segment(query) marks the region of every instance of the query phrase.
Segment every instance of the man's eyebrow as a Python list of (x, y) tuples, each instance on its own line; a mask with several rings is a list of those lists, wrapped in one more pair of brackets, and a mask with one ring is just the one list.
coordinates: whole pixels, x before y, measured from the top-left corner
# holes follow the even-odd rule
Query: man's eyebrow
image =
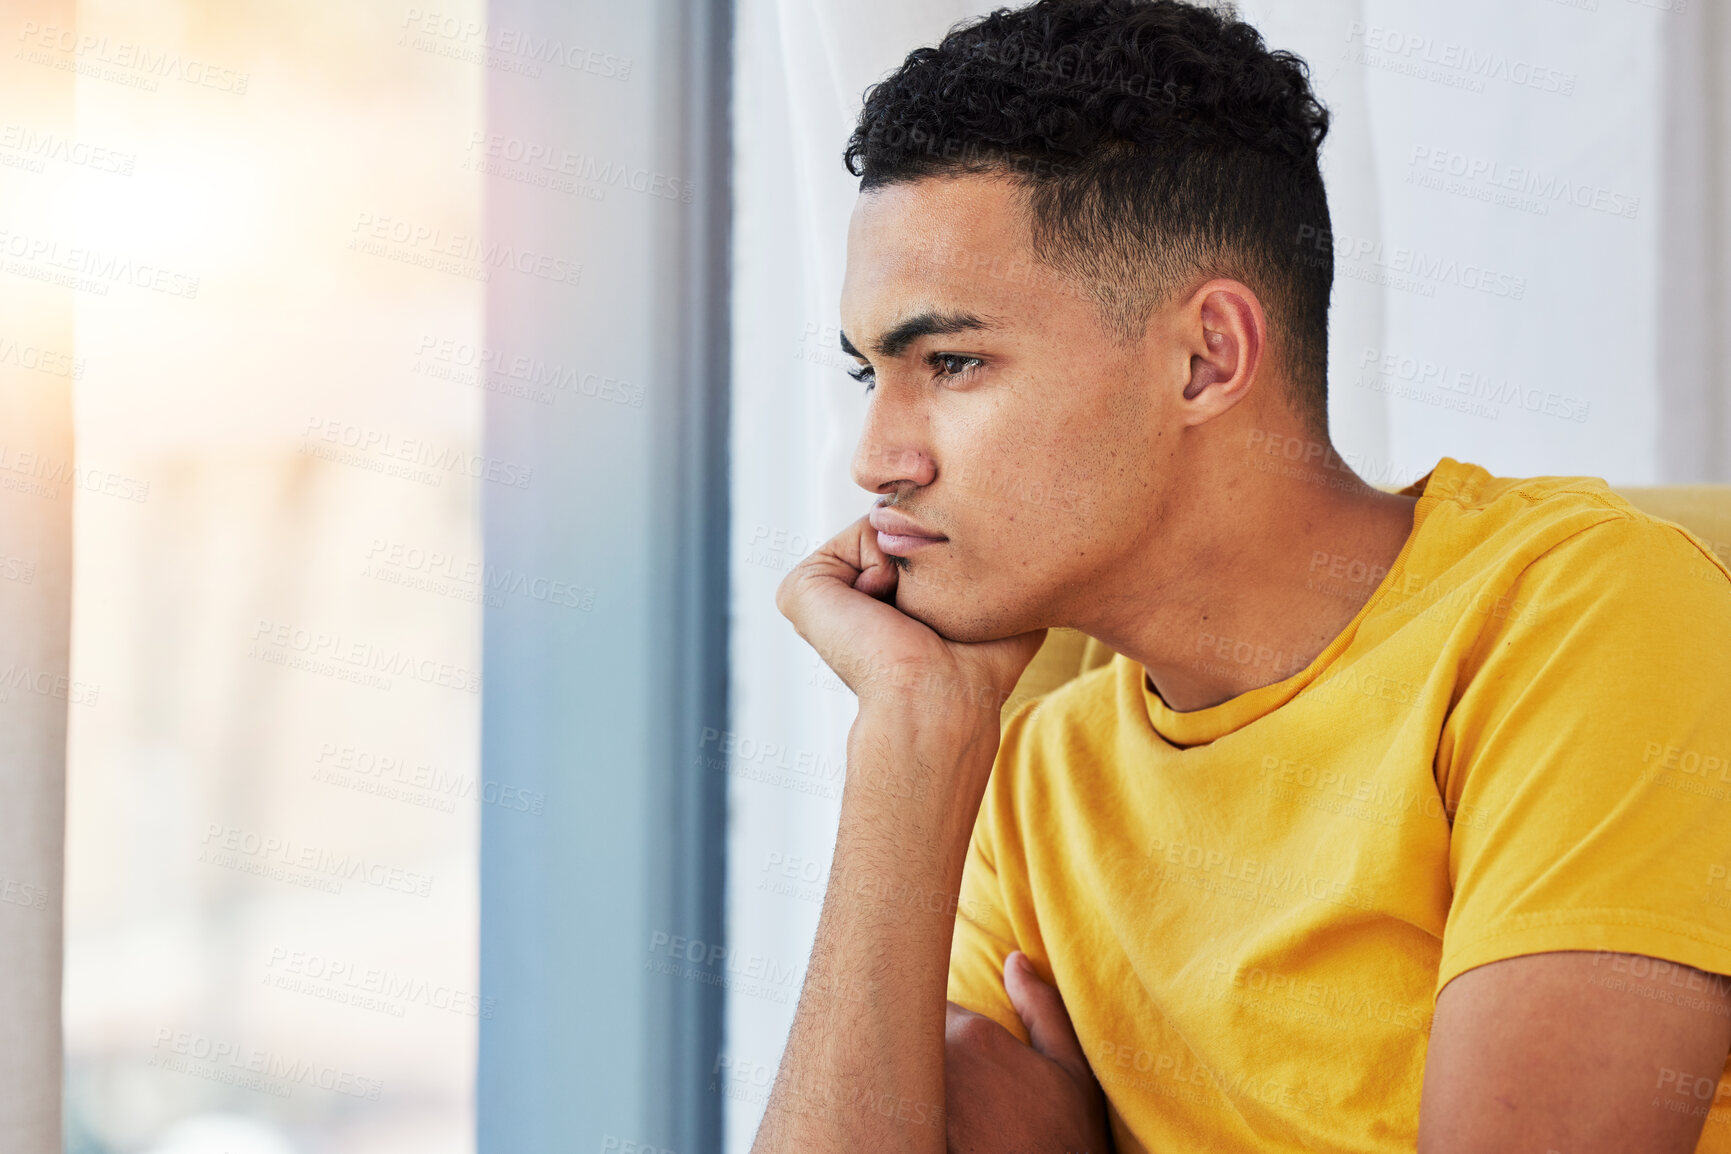
[[(897, 325), (873, 343), (873, 351), (885, 358), (896, 358), (914, 341), (921, 337), (931, 335), (945, 335), (959, 332), (991, 329), (991, 324), (986, 320), (970, 312), (948, 312), (928, 309), (913, 316)], [(863, 359), (863, 355), (856, 348), (845, 333), (841, 331), (839, 338), (841, 350), (848, 355)]]

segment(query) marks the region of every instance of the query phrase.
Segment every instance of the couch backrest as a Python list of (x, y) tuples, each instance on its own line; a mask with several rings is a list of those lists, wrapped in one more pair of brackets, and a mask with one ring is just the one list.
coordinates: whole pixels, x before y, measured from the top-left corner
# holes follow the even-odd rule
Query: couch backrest
[[(1683, 526), (1709, 546), (1727, 565), (1731, 565), (1731, 485), (1674, 485), (1666, 486), (1616, 488), (1616, 492), (1642, 511)], [(1029, 698), (1046, 693), (1085, 671), (1107, 664), (1116, 653), (1097, 640), (1073, 629), (1053, 628), (1002, 709), (1001, 718), (1005, 719)]]

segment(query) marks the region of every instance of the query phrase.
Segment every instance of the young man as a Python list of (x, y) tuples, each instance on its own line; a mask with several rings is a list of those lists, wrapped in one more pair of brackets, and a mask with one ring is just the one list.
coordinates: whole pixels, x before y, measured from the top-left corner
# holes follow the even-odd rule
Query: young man
[[(796, 1018), (755, 1149), (768, 1152), (1010, 1150), (1568, 1152), (1731, 1150), (1731, 978), (1731, 573), (1687, 531), (1643, 514), (1591, 477), (1500, 478), (1450, 457), (1397, 495), (1370, 487), (1345, 467), (1326, 437), (1327, 211), (1316, 153), (1328, 125), (1301, 64), (1229, 17), (1169, 0), (1046, 0), (957, 28), (871, 90), (845, 158), (862, 185), (849, 233), (841, 321), (870, 396), (853, 474), (877, 504), (785, 578), (777, 606), (860, 698), (829, 888)], [(1052, 625), (1079, 628), (1120, 655), (1009, 717), (997, 711)]]

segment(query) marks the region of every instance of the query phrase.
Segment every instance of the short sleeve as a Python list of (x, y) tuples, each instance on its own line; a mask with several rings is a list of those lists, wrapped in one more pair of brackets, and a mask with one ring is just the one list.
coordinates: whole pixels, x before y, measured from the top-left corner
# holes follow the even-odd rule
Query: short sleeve
[(947, 999), (996, 1021), (1027, 1044), (1030, 1038), (1003, 986), (1003, 964), (1009, 953), (1019, 947), (998, 866), (999, 824), (1015, 821), (1010, 782), (1020, 762), (1019, 751), (1027, 720), (1038, 699), (1031, 699), (1021, 704), (1006, 722), (1000, 746), (970, 838), (959, 891), (947, 985)]
[(1453, 889), (1435, 990), (1468, 969), (1504, 958), (1562, 949), (1645, 954), (1720, 974), (1731, 969), (1731, 634), (1731, 576), (1695, 537), (1669, 522), (1607, 509), (1608, 519), (1574, 534), (1528, 564), (1505, 597), (1478, 603), (1485, 621), (1438, 745), (1437, 776), (1452, 817), (1449, 865)]

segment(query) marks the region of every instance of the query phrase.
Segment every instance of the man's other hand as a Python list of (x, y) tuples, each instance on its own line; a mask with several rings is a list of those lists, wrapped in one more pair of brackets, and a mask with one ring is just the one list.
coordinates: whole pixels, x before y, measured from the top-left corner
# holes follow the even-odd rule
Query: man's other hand
[(1025, 1151), (1066, 1151), (1107, 1154), (1112, 1150), (1104, 1094), (1087, 1061), (1058, 990), (1040, 979), (1022, 952), (1013, 950), (1004, 963), (1005, 989), (1033, 1042), (1028, 1047), (996, 1021), (950, 1002), (947, 1007), (945, 1039), (945, 1100), (950, 1154), (1018, 1154)]

